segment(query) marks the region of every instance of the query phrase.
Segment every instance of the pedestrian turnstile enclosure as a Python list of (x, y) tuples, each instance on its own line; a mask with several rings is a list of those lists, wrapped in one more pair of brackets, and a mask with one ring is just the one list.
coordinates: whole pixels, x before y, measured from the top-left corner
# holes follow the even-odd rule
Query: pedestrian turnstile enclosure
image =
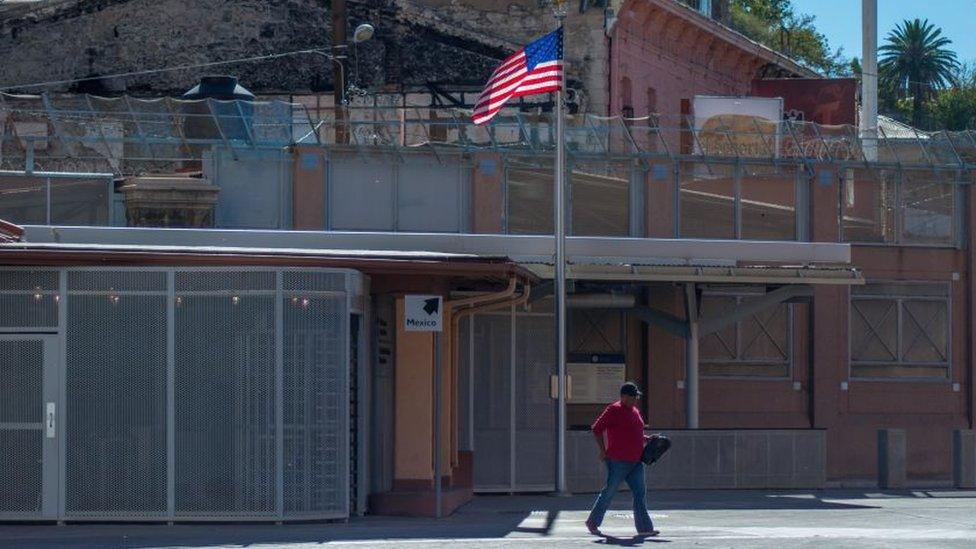
[(463, 382), (469, 392), (464, 412), (469, 421), (463, 436), (464, 445), (474, 453), (474, 489), (478, 492), (510, 492), (551, 491), (555, 489), (555, 401), (550, 398), (550, 378), (555, 373), (554, 364), (555, 346), (553, 317), (549, 307), (535, 307), (535, 311), (513, 310), (475, 315), (462, 323), (462, 362)]
[(356, 322), (362, 318), (363, 278), (355, 271), (302, 269), (90, 268), (42, 269), (12, 268), (0, 272), (0, 519), (17, 520), (272, 520), (341, 518), (350, 515), (350, 440), (350, 366)]

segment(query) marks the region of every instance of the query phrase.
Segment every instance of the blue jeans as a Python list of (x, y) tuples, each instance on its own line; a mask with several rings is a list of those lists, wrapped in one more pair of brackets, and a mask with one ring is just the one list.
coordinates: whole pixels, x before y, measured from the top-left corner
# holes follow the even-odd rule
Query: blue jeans
[(607, 476), (606, 484), (597, 498), (589, 515), (587, 522), (595, 526), (599, 527), (621, 482), (626, 481), (633, 497), (633, 506), (635, 525), (638, 532), (651, 532), (654, 528), (646, 504), (646, 491), (644, 471), (644, 464), (639, 461), (635, 463), (622, 461), (606, 460)]

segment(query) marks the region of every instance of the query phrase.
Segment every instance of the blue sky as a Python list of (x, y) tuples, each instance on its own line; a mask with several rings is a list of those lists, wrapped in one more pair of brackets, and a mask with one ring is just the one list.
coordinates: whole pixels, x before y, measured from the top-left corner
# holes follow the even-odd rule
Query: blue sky
[[(878, 0), (878, 26), (879, 42), (883, 43), (889, 31), (904, 19), (927, 18), (930, 22), (943, 29), (943, 34), (953, 41), (952, 47), (962, 62), (976, 62), (976, 0)], [(819, 31), (826, 35), (832, 48), (843, 47), (845, 57), (861, 57), (861, 0), (792, 0), (797, 12), (816, 16), (815, 24)]]

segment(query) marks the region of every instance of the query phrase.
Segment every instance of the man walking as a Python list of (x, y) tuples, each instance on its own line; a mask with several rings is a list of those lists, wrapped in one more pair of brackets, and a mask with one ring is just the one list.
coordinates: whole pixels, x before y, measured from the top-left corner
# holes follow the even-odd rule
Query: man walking
[(650, 437), (644, 435), (644, 422), (636, 403), (642, 395), (635, 383), (627, 382), (620, 387), (620, 399), (606, 407), (591, 428), (599, 448), (601, 461), (605, 461), (607, 468), (606, 484), (595, 502), (586, 522), (590, 534), (601, 535), (599, 528), (620, 483), (626, 481), (632, 493), (635, 525), (639, 536), (656, 536), (659, 532), (655, 530), (646, 505), (644, 467), (641, 459), (645, 443)]

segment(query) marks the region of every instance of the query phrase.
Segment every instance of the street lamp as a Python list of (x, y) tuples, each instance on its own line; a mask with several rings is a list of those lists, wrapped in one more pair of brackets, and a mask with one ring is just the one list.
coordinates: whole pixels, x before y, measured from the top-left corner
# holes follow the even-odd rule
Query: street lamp
[(373, 37), (375, 30), (371, 24), (363, 23), (356, 28), (353, 34), (353, 43), (358, 44), (369, 40)]
[[(348, 103), (346, 95), (345, 60), (348, 59), (348, 44), (338, 44), (331, 47), (334, 53), (327, 53), (323, 51), (315, 52), (324, 56), (336, 65), (336, 99), (338, 104), (345, 105)], [(364, 23), (357, 26), (353, 34), (352, 44), (355, 45), (368, 41), (375, 35), (375, 28), (370, 24)]]
[[(345, 1), (333, 3), (333, 44), (331, 53), (322, 53), (336, 66), (333, 74), (334, 88), (335, 129), (336, 143), (345, 143), (349, 139), (346, 130), (343, 126), (345, 124), (347, 99), (345, 71), (345, 61), (348, 57), (347, 53), (349, 44), (346, 39)], [(356, 27), (353, 33), (352, 45), (356, 45), (371, 39), (376, 31), (370, 23), (362, 23)]]

